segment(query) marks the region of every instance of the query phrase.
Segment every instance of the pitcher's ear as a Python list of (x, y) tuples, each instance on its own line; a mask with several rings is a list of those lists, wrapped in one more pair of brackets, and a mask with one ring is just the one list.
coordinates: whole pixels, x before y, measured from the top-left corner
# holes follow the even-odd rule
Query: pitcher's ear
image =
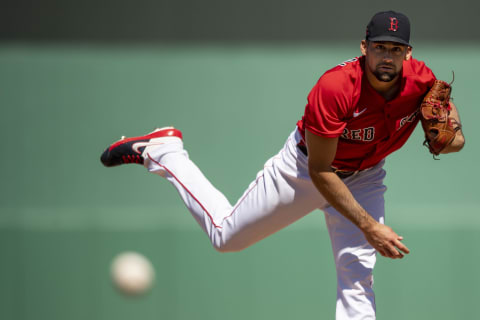
[(360, 46), (360, 48), (362, 55), (366, 55), (368, 44), (368, 43), (366, 40), (362, 40)]
[(412, 56), (412, 47), (408, 46), (407, 49), (405, 60), (409, 60)]

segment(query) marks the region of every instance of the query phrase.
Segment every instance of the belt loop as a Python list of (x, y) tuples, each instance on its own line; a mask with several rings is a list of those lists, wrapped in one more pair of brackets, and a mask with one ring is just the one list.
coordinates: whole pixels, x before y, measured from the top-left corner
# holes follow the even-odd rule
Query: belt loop
[(307, 148), (305, 145), (298, 143), (297, 146), (300, 151), (306, 156), (308, 157), (308, 153)]
[[(333, 167), (331, 167), (332, 172), (334, 172), (340, 179), (344, 179), (353, 175), (359, 172), (358, 170), (356, 171), (345, 171), (337, 169)], [(297, 148), (306, 156), (308, 157), (308, 153), (307, 148), (302, 142), (300, 142), (297, 144)]]
[(333, 167), (331, 167), (332, 171), (341, 179), (344, 179), (354, 175), (358, 173), (360, 171), (346, 171), (337, 169)]

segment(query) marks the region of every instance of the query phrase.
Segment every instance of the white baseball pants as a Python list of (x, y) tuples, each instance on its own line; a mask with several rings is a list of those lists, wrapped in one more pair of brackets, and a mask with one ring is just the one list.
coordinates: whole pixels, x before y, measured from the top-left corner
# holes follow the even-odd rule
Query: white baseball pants
[[(208, 236), (215, 249), (221, 252), (229, 252), (242, 250), (298, 220), (317, 208), (324, 211), (335, 260), (338, 284), (336, 316), (336, 320), (353, 319), (375, 319), (375, 300), (372, 288), (373, 282), (372, 272), (376, 261), (376, 251), (368, 243), (360, 230), (328, 204), (313, 184), (308, 174), (307, 157), (296, 147), (302, 136), (296, 129), (289, 137), (281, 151), (275, 156), (268, 160), (253, 182), (234, 206), (230, 204), (226, 197), (213, 186), (189, 158), (180, 139), (164, 145), (147, 147), (144, 152), (145, 166), (150, 172), (163, 176), (174, 185), (192, 215)], [(343, 180), (359, 203), (379, 222), (384, 223), (384, 193), (386, 189), (383, 183), (385, 175), (382, 162), (374, 167), (349, 177)]]

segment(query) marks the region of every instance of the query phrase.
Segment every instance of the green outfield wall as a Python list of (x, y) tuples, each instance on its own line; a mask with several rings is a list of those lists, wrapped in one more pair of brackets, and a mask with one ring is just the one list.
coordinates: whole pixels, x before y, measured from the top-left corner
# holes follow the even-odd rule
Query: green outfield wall
[[(317, 211), (284, 230), (242, 252), (229, 254), (217, 253), (182, 204), (176, 192), (167, 182), (135, 165), (106, 169), (99, 162), (100, 154), (108, 144), (119, 137), (143, 134), (158, 126), (174, 125), (183, 131), (186, 149), (208, 178), (234, 203), (268, 159), (279, 150), (303, 112), (307, 94), (321, 74), (332, 66), (359, 54), (357, 41), (349, 43), (330, 42), (315, 46), (293, 45), (198, 45), (191, 44), (135, 46), (123, 45), (35, 44), (3, 43), (0, 47), (0, 128), (2, 143), (0, 194), (0, 319), (24, 320), (105, 319), (243, 319), (333, 319), (336, 294), (333, 259), (322, 213)], [(375, 272), (378, 319), (477, 319), (476, 303), (479, 299), (480, 225), (477, 163), (480, 157), (476, 121), (480, 117), (477, 86), (480, 46), (472, 43), (448, 47), (430, 44), (414, 46), (414, 57), (427, 62), (439, 78), (449, 80), (455, 70), (453, 95), (463, 123), (467, 144), (460, 154), (446, 155), (436, 162), (423, 145), (422, 131), (418, 128), (404, 148), (387, 160), (386, 222), (402, 235), (412, 252), (402, 261), (390, 261), (380, 257)], [(128, 250), (137, 250), (153, 261), (157, 276), (155, 286), (147, 296), (131, 299), (118, 294), (109, 281), (109, 265), (115, 254)]]

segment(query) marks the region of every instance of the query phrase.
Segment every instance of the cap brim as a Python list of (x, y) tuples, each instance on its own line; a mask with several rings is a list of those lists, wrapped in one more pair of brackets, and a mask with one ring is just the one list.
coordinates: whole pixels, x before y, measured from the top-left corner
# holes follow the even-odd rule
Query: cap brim
[(402, 39), (392, 36), (387, 36), (383, 35), (385, 36), (381, 36), (369, 38), (366, 40), (376, 42), (385, 41), (394, 42), (409, 46), (411, 47), (411, 45), (407, 42)]

